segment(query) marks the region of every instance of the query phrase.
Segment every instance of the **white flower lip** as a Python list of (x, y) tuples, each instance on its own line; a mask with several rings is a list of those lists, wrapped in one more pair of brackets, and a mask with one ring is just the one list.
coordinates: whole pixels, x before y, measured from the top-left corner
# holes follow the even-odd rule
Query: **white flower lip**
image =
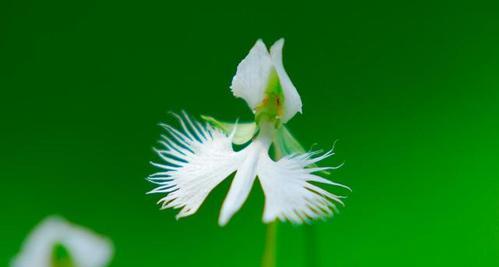
[(242, 98), (246, 101), (250, 108), (254, 111), (258, 104), (262, 102), (265, 96), (265, 90), (269, 82), (271, 72), (275, 69), (284, 94), (284, 114), (281, 119), (284, 123), (288, 121), (298, 112), (302, 113), (302, 102), (297, 90), (293, 84), (284, 68), (282, 58), (282, 52), (285, 40), (281, 38), (272, 45), (269, 52), (262, 40), (258, 40), (251, 49), (246, 57), (239, 64), (235, 75), (232, 80), (231, 89), (234, 96)]
[(84, 228), (72, 224), (57, 216), (53, 216), (47, 218), (39, 224), (25, 241), (23, 245), (22, 250), (11, 263), (11, 267), (50, 267), (53, 249), (56, 244), (61, 244), (67, 248), (74, 263), (79, 267), (104, 267), (111, 260), (113, 252), (113, 247), (110, 241)]
[(312, 183), (319, 183), (345, 187), (321, 177), (315, 173), (337, 167), (313, 167), (314, 164), (334, 154), (332, 150), (319, 156), (317, 152), (312, 152), (286, 156), (277, 161), (272, 160), (267, 153), (272, 141), (271, 132), (262, 127), (257, 137), (246, 147), (239, 151), (234, 151), (232, 147), (232, 140), (236, 128), (232, 133), (227, 135), (207, 124), (203, 124), (192, 119), (184, 112), (182, 116), (175, 115), (179, 121), (183, 131), (177, 130), (169, 125), (161, 125), (168, 131), (170, 136), (162, 136), (160, 143), (163, 148), (155, 150), (164, 163), (151, 163), (162, 170), (149, 176), (148, 180), (158, 185), (151, 193), (162, 193), (167, 195), (159, 201), (163, 208), (174, 208), (181, 209), (176, 218), (188, 216), (193, 214), (197, 211), (208, 195), (217, 185), (234, 173), (236, 173), (223, 204), (219, 219), (219, 225), (224, 226), (242, 206), (250, 193), (254, 180), (258, 177), (265, 195), (265, 205), (263, 221), (267, 223), (277, 219), (299, 223), (331, 215), (335, 209), (334, 202), (342, 204), (340, 197), (326, 191)]

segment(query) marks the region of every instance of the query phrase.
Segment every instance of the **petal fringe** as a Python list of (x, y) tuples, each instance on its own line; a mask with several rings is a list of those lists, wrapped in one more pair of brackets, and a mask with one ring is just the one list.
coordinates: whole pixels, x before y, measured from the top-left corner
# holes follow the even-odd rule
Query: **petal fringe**
[(332, 150), (314, 158), (319, 153), (313, 152), (287, 156), (276, 162), (265, 154), (260, 160), (260, 165), (258, 168), (258, 174), (265, 196), (265, 206), (263, 220), (266, 224), (277, 219), (284, 221), (288, 221), (299, 224), (305, 222), (333, 215), (333, 211), (337, 211), (335, 203), (343, 204), (341, 197), (331, 193), (310, 182), (320, 183), (338, 186), (348, 189), (348, 187), (328, 180), (313, 173), (337, 167), (328, 167), (322, 168), (310, 166), (327, 157), (333, 155)]
[(163, 136), (160, 142), (161, 148), (155, 150), (161, 159), (163, 163), (151, 163), (162, 170), (149, 176), (148, 181), (159, 185), (148, 193), (166, 193), (167, 195), (158, 201), (162, 209), (171, 208), (181, 209), (177, 216), (179, 218), (191, 215), (196, 212), (210, 192), (216, 186), (237, 169), (241, 154), (232, 150), (232, 135), (227, 135), (207, 124), (202, 124), (190, 118), (186, 113), (182, 111), (182, 115), (172, 113), (178, 120), (182, 130), (180, 131), (167, 124), (160, 125), (168, 132), (169, 136)]

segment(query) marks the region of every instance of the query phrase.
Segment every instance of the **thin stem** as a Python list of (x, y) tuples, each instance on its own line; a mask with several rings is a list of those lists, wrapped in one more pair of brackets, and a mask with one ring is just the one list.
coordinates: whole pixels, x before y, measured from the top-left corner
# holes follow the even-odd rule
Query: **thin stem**
[[(263, 257), (262, 262), (262, 267), (276, 267), (276, 260), (277, 238), (277, 229), (278, 221), (276, 220), (267, 225), (266, 233), (266, 237)], [(278, 145), (274, 145), (274, 160), (279, 160), (283, 154)]]
[(266, 235), (265, 248), (262, 261), (262, 267), (275, 267), (276, 265), (276, 250), (277, 225), (278, 223), (279, 222), (275, 221), (270, 223), (267, 226)]

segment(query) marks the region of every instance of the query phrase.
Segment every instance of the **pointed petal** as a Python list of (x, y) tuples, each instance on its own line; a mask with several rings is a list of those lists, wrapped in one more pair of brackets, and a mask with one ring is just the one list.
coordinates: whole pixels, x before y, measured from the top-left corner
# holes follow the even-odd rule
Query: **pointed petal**
[(179, 131), (168, 125), (164, 127), (170, 132), (171, 138), (165, 137), (164, 148), (155, 150), (164, 162), (163, 164), (152, 164), (163, 170), (149, 176), (149, 180), (159, 186), (149, 193), (167, 193), (160, 201), (162, 208), (182, 208), (176, 218), (188, 216), (196, 212), (213, 188), (235, 171), (242, 158), (240, 153), (232, 151), (232, 136), (228, 136), (222, 132), (208, 125), (203, 125), (196, 121), (192, 121), (184, 112), (183, 117), (177, 115), (183, 130)]
[(16, 267), (27, 267), (38, 266), (45, 267), (51, 266), (52, 253), (55, 245), (59, 244), (64, 246), (68, 251), (72, 260), (77, 266), (84, 267), (102, 267), (107, 265), (111, 258), (113, 253), (112, 244), (106, 239), (84, 228), (72, 224), (58, 217), (49, 217), (35, 228), (23, 245), (22, 251), (13, 261), (11, 266)]
[(283, 122), (287, 122), (289, 120), (298, 112), (302, 113), (302, 104), (300, 96), (297, 91), (290, 79), (284, 68), (282, 58), (282, 51), (284, 43), (284, 39), (281, 38), (273, 44), (270, 50), (270, 54), (272, 59), (273, 66), (274, 66), (279, 78), (280, 83), (283, 89), (285, 99), (284, 106), (284, 114), (282, 120)]
[(263, 221), (267, 223), (277, 219), (290, 221), (294, 223), (298, 223), (331, 215), (335, 207), (333, 201), (341, 203), (340, 197), (326, 191), (315, 185), (309, 182), (324, 183), (334, 185), (338, 185), (312, 173), (318, 170), (316, 169), (305, 168), (315, 162), (311, 157), (311, 153), (294, 156), (287, 156), (275, 162), (268, 157), (263, 157), (260, 161), (257, 173), (265, 195), (265, 207)]
[(244, 153), (245, 159), (239, 167), (231, 185), (228, 194), (223, 203), (219, 219), (219, 225), (224, 226), (230, 219), (241, 207), (247, 198), (254, 182), (256, 175), (257, 166), (260, 156), (267, 153), (267, 149), (259, 144), (258, 142), (254, 142), (241, 152)]
[(264, 93), (267, 86), (272, 68), (272, 62), (268, 51), (262, 40), (258, 40), (249, 53), (238, 65), (236, 74), (233, 78), (231, 88), (233, 95), (244, 99), (253, 111), (259, 103), (261, 103), (264, 98)]

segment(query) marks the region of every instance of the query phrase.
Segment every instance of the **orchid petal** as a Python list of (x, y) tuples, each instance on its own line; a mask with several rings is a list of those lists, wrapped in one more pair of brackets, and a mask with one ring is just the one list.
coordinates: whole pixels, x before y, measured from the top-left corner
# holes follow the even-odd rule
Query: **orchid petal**
[(240, 63), (237, 68), (236, 74), (233, 78), (231, 88), (234, 96), (242, 98), (246, 101), (250, 108), (254, 111), (258, 104), (262, 102), (264, 98), (266, 88), (268, 84), (269, 78), (273, 68), (271, 57), (265, 45), (262, 40), (258, 40), (248, 54)]
[[(277, 219), (286, 220), (296, 223), (301, 223), (308, 220), (321, 218), (332, 214), (336, 208), (334, 202), (341, 203), (340, 197), (328, 192), (313, 184), (311, 182), (343, 186), (318, 176), (314, 172), (322, 170), (315, 168), (306, 168), (315, 162), (310, 153), (293, 156), (289, 155), (276, 162), (271, 159), (267, 156), (260, 159), (257, 173), (265, 195), (265, 205), (263, 221), (267, 223)], [(331, 155), (327, 152), (326, 156)]]
[(13, 261), (11, 266), (16, 267), (47, 267), (52, 266), (52, 253), (55, 245), (63, 245), (68, 251), (72, 261), (76, 266), (83, 267), (102, 267), (107, 265), (111, 258), (113, 253), (112, 244), (108, 240), (85, 229), (67, 222), (61, 218), (57, 217), (49, 217), (36, 227), (25, 242), (22, 251)]
[(170, 126), (165, 127), (170, 133), (173, 138), (164, 137), (169, 141), (163, 150), (158, 149), (157, 153), (166, 164), (153, 164), (163, 170), (150, 176), (149, 181), (160, 185), (149, 193), (167, 193), (160, 201), (162, 208), (180, 208), (181, 210), (177, 216), (179, 218), (191, 215), (196, 212), (210, 192), (215, 187), (237, 169), (242, 159), (242, 154), (232, 150), (232, 135), (226, 135), (221, 131), (208, 125), (203, 125), (196, 121), (192, 121), (185, 113), (183, 117), (177, 116), (183, 129), (183, 133)]
[(284, 68), (282, 58), (282, 52), (284, 43), (284, 39), (281, 38), (273, 44), (270, 49), (270, 53), (273, 65), (278, 75), (281, 86), (282, 87), (285, 99), (284, 102), (284, 114), (282, 118), (282, 122), (286, 122), (290, 120), (297, 112), (302, 112), (302, 104), (300, 96), (297, 91)]

